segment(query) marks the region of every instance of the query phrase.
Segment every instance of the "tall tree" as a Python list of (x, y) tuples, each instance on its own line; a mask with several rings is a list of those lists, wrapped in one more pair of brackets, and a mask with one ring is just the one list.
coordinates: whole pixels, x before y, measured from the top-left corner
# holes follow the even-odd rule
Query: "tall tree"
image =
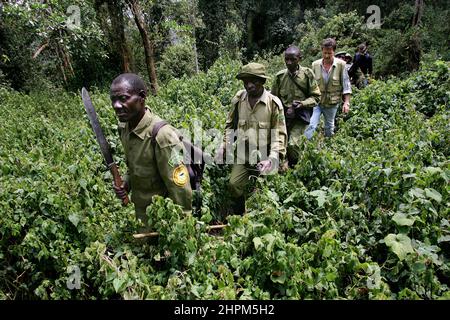
[(158, 91), (158, 84), (155, 63), (154, 49), (152, 41), (151, 41), (141, 12), (142, 12), (138, 0), (126, 0), (133, 14), (135, 22), (141, 36), (145, 52), (145, 57), (147, 69), (151, 85), (151, 90), (153, 95), (156, 95)]
[(131, 63), (132, 59), (125, 34), (125, 27), (123, 11), (124, 8), (121, 0), (110, 0), (108, 1), (100, 1), (102, 2), (106, 2), (111, 24), (111, 34), (114, 45), (121, 58), (122, 72), (130, 72), (132, 68), (131, 67)]
[(420, 26), (424, 8), (424, 0), (415, 0), (415, 5), (414, 14), (412, 20), (412, 35), (409, 41), (408, 49), (408, 66), (411, 71), (418, 70), (420, 66), (421, 54), (422, 52), (420, 34)]

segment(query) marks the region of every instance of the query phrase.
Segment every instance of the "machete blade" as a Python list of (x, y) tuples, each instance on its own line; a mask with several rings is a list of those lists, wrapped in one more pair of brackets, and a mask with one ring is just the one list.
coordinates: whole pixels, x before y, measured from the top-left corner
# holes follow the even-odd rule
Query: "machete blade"
[(113, 158), (110, 151), (109, 145), (104, 135), (102, 130), (95, 110), (88, 92), (83, 86), (82, 91), (82, 99), (89, 119), (92, 127), (96, 136), (96, 139), (99, 145), (104, 158), (109, 167), (113, 162)]

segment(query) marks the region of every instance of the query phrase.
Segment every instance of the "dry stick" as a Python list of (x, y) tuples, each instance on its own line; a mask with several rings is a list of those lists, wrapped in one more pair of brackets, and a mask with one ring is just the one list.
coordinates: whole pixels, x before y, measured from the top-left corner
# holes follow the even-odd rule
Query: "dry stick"
[[(150, 237), (155, 237), (159, 236), (159, 232), (152, 232), (148, 233), (143, 233), (135, 234), (132, 236), (136, 239), (140, 239)], [(214, 230), (221, 229), (227, 226), (228, 225), (214, 225), (210, 226), (206, 226), (206, 230), (209, 231)]]

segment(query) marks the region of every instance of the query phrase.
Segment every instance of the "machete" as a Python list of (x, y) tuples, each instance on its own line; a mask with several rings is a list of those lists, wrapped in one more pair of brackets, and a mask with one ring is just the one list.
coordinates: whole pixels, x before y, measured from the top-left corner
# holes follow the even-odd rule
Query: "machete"
[[(102, 153), (108, 167), (113, 175), (114, 183), (115, 187), (120, 187), (123, 182), (118, 170), (117, 166), (113, 159), (112, 155), (110, 151), (109, 145), (103, 133), (95, 110), (87, 90), (83, 87), (81, 91), (83, 103), (84, 105), (89, 119)], [(127, 205), (129, 203), (129, 199), (127, 195), (122, 201), (123, 205)]]

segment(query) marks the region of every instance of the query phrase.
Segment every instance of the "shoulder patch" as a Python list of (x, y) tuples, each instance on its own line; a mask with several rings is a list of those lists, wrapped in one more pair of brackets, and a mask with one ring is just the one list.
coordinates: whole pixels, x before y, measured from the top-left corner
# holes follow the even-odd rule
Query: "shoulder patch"
[(172, 176), (174, 184), (180, 187), (184, 187), (187, 183), (189, 180), (189, 174), (187, 169), (185, 165), (181, 164), (173, 170), (173, 174)]

